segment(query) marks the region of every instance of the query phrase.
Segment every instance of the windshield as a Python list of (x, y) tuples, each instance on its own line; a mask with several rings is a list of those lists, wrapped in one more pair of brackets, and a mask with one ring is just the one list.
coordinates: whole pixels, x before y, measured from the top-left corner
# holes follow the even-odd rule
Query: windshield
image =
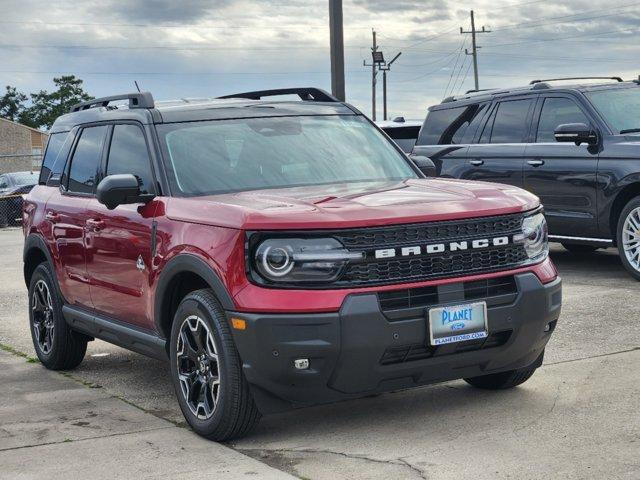
[(15, 186), (35, 185), (38, 181), (38, 174), (31, 172), (19, 172), (11, 174), (11, 178)]
[(605, 118), (609, 125), (614, 129), (614, 133), (640, 133), (640, 87), (635, 88), (615, 89), (596, 91), (586, 93), (594, 106)]
[(188, 196), (270, 188), (337, 183), (400, 180), (418, 177), (404, 157), (364, 118), (357, 116), (299, 116), (239, 119), (159, 125), (158, 131), (162, 139), (165, 159), (172, 174), (171, 179), (174, 189)]

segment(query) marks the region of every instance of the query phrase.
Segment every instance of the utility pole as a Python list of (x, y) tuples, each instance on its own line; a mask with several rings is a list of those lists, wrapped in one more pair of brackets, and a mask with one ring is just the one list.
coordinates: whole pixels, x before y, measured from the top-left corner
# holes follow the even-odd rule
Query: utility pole
[(376, 67), (385, 64), (384, 58), (382, 52), (378, 50), (376, 40), (376, 34), (375, 30), (372, 31), (373, 38), (371, 52), (372, 50), (372, 63), (367, 65), (366, 60), (363, 63), (364, 66), (371, 66), (372, 72), (372, 120), (375, 121), (376, 119), (376, 78), (377, 72)]
[(331, 82), (332, 94), (340, 100), (345, 102), (345, 83), (344, 60), (343, 12), (342, 5), (342, 0), (329, 0), (330, 39), (331, 75)]
[(483, 33), (490, 33), (492, 30), (486, 30), (483, 25), (481, 30), (476, 30), (475, 26), (474, 15), (473, 9), (470, 13), (471, 21), (471, 31), (464, 31), (462, 26), (460, 29), (460, 34), (472, 34), (472, 52), (468, 52), (465, 48), (465, 54), (473, 56), (474, 75), (475, 85), (475, 90), (479, 90), (478, 66), (477, 57), (477, 50), (482, 47), (477, 46), (476, 38), (476, 34)]
[(390, 69), (391, 65), (398, 59), (402, 52), (399, 52), (395, 57), (384, 66), (380, 66), (379, 69), (383, 71), (383, 120), (388, 120), (387, 107), (387, 73)]

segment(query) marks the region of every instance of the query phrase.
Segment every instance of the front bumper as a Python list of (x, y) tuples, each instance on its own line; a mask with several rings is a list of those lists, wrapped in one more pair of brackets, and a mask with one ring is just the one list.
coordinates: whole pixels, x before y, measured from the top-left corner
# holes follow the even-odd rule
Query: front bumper
[[(253, 314), (228, 312), (229, 318), (243, 318), (246, 322), (246, 330), (232, 330), (245, 373), (259, 408), (264, 413), (358, 397), (371, 394), (515, 369), (533, 364), (542, 354), (561, 311), (561, 278), (543, 285), (535, 274), (527, 272), (513, 275), (514, 291), (473, 300), (487, 300), (489, 337), (484, 340), (434, 347), (429, 346), (426, 308), (465, 301), (463, 283), (454, 283), (438, 288), (436, 303), (425, 307), (383, 312), (377, 293), (354, 294), (347, 296), (339, 312), (311, 314)], [(309, 358), (310, 368), (298, 371), (294, 366), (294, 359)]]

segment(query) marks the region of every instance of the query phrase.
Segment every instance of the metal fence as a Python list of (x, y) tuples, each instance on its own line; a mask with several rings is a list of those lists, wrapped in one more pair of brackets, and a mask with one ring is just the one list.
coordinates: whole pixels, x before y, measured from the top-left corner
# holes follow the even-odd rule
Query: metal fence
[[(36, 154), (0, 154), (0, 228), (5, 228), (11, 226), (19, 226), (21, 223), (23, 198), (31, 189), (37, 180), (42, 160), (42, 153)], [(19, 172), (33, 172), (30, 181), (25, 182), (24, 175), (19, 175)]]

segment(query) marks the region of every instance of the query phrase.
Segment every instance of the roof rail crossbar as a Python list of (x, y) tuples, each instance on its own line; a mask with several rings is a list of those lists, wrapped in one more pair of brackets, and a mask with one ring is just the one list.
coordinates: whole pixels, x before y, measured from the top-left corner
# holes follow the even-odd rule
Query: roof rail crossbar
[(71, 108), (71, 112), (76, 112), (93, 108), (104, 107), (108, 106), (112, 102), (120, 100), (129, 100), (129, 109), (140, 108), (154, 108), (154, 100), (152, 94), (149, 92), (136, 92), (132, 93), (98, 98), (79, 103), (75, 105)]
[(528, 84), (532, 85), (540, 83), (553, 81), (576, 80), (587, 80), (591, 79), (600, 80), (615, 80), (618, 82), (623, 82), (623, 78), (616, 76), (609, 77), (601, 76), (593, 76), (591, 77), (588, 76), (584, 77), (567, 77), (561, 78), (541, 79), (533, 80)]
[(264, 97), (287, 95), (298, 95), (302, 101), (329, 102), (339, 102), (339, 100), (327, 92), (321, 89), (313, 87), (305, 87), (303, 88), (289, 88), (268, 90), (239, 93), (217, 97), (220, 99), (241, 98), (255, 100), (259, 100)]

